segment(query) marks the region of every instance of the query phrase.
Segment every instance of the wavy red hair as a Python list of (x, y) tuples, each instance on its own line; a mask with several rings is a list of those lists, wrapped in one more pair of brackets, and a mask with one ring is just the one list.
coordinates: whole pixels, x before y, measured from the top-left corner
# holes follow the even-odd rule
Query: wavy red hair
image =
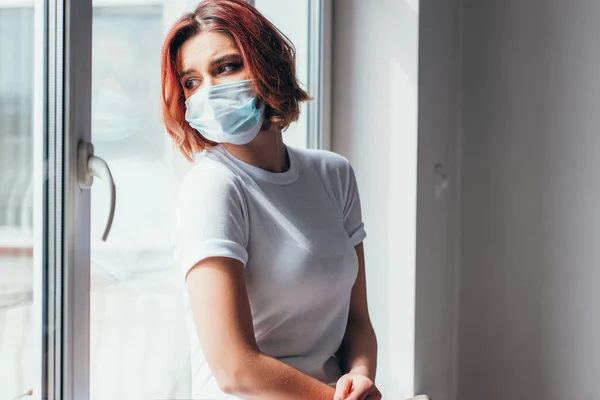
[(205, 0), (198, 5), (193, 13), (184, 14), (168, 32), (162, 50), (161, 73), (162, 97), (162, 113), (167, 132), (171, 136), (181, 152), (188, 160), (192, 160), (194, 155), (207, 147), (216, 144), (205, 138), (185, 121), (185, 96), (180, 83), (177, 66), (178, 52), (185, 41), (203, 31), (218, 31), (231, 37), (240, 52), (243, 62), (253, 82), (258, 101), (265, 104), (265, 123), (262, 128), (267, 130), (270, 124), (275, 124), (283, 130), (299, 118), (300, 102), (310, 100), (310, 96), (300, 86), (296, 78), (295, 63), (295, 48), (288, 38), (252, 6), (242, 0)]

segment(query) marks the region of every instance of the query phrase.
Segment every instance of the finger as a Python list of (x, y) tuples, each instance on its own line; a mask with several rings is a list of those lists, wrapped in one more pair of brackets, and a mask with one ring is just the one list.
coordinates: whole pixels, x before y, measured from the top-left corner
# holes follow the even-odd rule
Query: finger
[(375, 388), (373, 392), (366, 397), (366, 400), (382, 400), (382, 395), (380, 391), (376, 388)]
[(364, 400), (369, 393), (370, 395), (372, 388), (374, 388), (373, 383), (369, 380), (363, 380), (359, 380), (353, 381), (352, 392), (345, 400)]
[(337, 381), (336, 386), (336, 390), (334, 396), (334, 400), (344, 400), (350, 392), (352, 387), (352, 379), (347, 376), (343, 376)]
[(378, 392), (379, 393), (378, 389), (373, 385), (372, 387), (368, 389), (360, 399), (361, 400), (380, 400), (380, 397), (373, 397), (376, 396)]

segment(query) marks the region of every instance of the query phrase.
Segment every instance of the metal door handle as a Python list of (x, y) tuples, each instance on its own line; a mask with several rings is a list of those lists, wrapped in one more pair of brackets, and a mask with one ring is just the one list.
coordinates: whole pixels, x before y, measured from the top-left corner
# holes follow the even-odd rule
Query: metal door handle
[(79, 143), (78, 154), (78, 181), (81, 188), (86, 189), (90, 189), (93, 183), (93, 176), (97, 177), (108, 185), (110, 201), (109, 213), (108, 218), (102, 238), (103, 242), (106, 240), (111, 229), (114, 218), (116, 199), (116, 189), (113, 178), (107, 163), (101, 158), (94, 155), (94, 146), (89, 142), (83, 141)]

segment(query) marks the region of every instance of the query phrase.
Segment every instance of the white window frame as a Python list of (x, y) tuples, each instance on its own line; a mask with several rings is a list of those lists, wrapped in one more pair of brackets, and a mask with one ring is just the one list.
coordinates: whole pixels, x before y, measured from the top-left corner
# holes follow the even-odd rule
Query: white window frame
[(307, 104), (308, 130), (307, 144), (309, 148), (315, 148), (331, 150), (331, 81), (332, 59), (331, 47), (332, 39), (332, 0), (309, 0), (309, 25), (308, 29), (309, 35), (308, 45), (309, 49), (307, 90), (315, 99)]
[(44, 113), (44, 128), (47, 141), (46, 221), (44, 229), (43, 295), (46, 305), (43, 311), (45, 324), (43, 347), (46, 354), (43, 367), (41, 398), (73, 400), (89, 398), (90, 223), (90, 192), (80, 188), (77, 179), (77, 147), (81, 140), (89, 141), (91, 137), (91, 64), (92, 30), (92, 0), (44, 0), (45, 15), (44, 30), (46, 47), (44, 61), (44, 90), (46, 94), (47, 106)]

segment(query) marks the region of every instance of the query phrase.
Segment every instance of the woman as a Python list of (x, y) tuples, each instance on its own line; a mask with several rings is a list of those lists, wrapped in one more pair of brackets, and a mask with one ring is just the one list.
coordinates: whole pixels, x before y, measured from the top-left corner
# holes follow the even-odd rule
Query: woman
[(167, 130), (183, 154), (191, 160), (197, 155), (197, 162), (182, 183), (174, 227), (174, 252), (186, 282), (194, 347), (192, 384), (194, 399), (381, 399), (375, 380), (377, 344), (367, 308), (363, 248), (364, 231), (354, 172), (345, 158), (330, 152), (292, 148), (283, 144), (281, 132), (299, 117), (299, 103), (311, 99), (296, 81), (294, 46), (254, 8), (241, 0), (208, 0), (200, 3), (194, 12), (184, 15), (168, 32), (162, 54), (163, 115)]

